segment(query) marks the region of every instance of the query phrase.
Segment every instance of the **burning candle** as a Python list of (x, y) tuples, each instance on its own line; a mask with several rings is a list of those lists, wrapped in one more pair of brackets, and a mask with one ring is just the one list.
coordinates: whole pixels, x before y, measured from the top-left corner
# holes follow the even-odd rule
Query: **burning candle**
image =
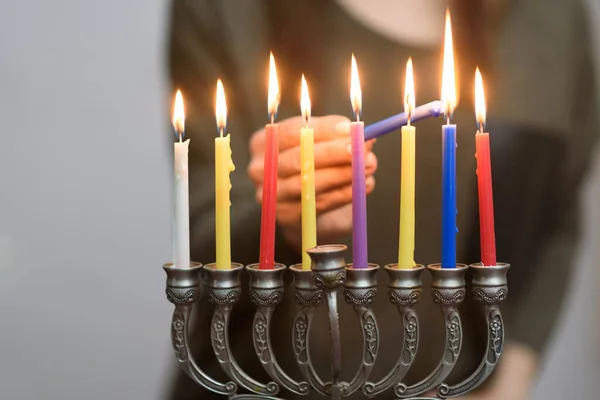
[(486, 266), (496, 266), (496, 251), (495, 240), (493, 196), (489, 133), (484, 132), (486, 117), (486, 108), (483, 84), (481, 73), (477, 67), (475, 77), (475, 102), (476, 118), (479, 129), (476, 134), (476, 151), (479, 207), (480, 227), (481, 259), (482, 264)]
[(316, 208), (315, 187), (314, 164), (314, 130), (309, 128), (309, 122), (311, 111), (311, 106), (307, 84), (304, 75), (302, 75), (301, 90), (301, 111), (305, 122), (304, 126), (300, 130), (301, 175), (302, 185), (301, 189), (302, 229), (302, 269), (306, 270), (310, 270), (311, 264), (311, 260), (306, 250), (317, 246), (316, 223)]
[[(408, 123), (408, 116), (406, 112), (403, 112), (372, 124), (365, 127), (365, 140), (371, 140), (400, 128)], [(413, 108), (410, 117), (411, 122), (416, 122), (431, 117), (438, 117), (444, 113), (444, 106), (442, 101), (438, 100)]]
[(365, 155), (364, 132), (364, 123), (360, 121), (360, 117), (362, 105), (362, 95), (356, 61), (354, 55), (352, 55), (351, 68), (351, 82), (350, 95), (352, 108), (357, 121), (351, 123), (350, 127), (351, 139), (352, 185), (353, 249), (353, 268), (368, 268), (367, 224), (366, 197)]
[(269, 86), (268, 97), (268, 111), (270, 122), (265, 128), (264, 178), (263, 185), (261, 227), (259, 269), (274, 269), (275, 232), (276, 222), (277, 188), (278, 166), (279, 138), (279, 125), (274, 123), (279, 103), (280, 95), (275, 63), (272, 52), (270, 58)]
[(410, 125), (412, 112), (415, 107), (415, 96), (412, 60), (409, 58), (406, 69), (406, 74), (404, 102), (405, 112), (408, 117), (407, 121), (407, 125), (402, 127), (401, 132), (402, 141), (401, 168), (401, 188), (399, 242), (398, 268), (403, 269), (409, 269), (415, 266), (414, 256), (415, 226), (415, 127)]
[(216, 196), (215, 200), (216, 216), (216, 269), (231, 269), (230, 221), (230, 193), (231, 187), (230, 174), (235, 168), (232, 158), (232, 154), (230, 144), (230, 135), (223, 136), (226, 125), (227, 111), (224, 90), (220, 78), (217, 83), (216, 100), (216, 117), (219, 137), (215, 138), (215, 184)]
[(185, 116), (183, 100), (180, 90), (176, 91), (173, 113), (173, 125), (178, 141), (174, 143), (174, 208), (173, 231), (173, 266), (180, 268), (190, 268), (190, 263), (189, 216), (189, 195), (188, 172), (188, 159), (189, 139), (182, 141), (185, 134)]
[(457, 232), (456, 221), (457, 210), (456, 195), (456, 125), (451, 125), (450, 120), (457, 103), (453, 49), (451, 23), (449, 11), (447, 10), (446, 14), (445, 37), (443, 66), (442, 89), (441, 97), (444, 104), (444, 112), (447, 124), (442, 126), (442, 264), (442, 268), (456, 268), (456, 236)]

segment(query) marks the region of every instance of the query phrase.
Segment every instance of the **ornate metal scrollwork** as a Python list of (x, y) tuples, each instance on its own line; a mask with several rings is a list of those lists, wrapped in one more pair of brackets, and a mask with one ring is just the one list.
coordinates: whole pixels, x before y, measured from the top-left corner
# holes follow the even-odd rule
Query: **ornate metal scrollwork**
[[(164, 268), (167, 273), (166, 297), (175, 307), (171, 323), (171, 338), (174, 354), (182, 369), (197, 383), (209, 390), (227, 397), (231, 400), (283, 400), (275, 397), (281, 388), (300, 395), (309, 395), (312, 391), (335, 400), (350, 396), (361, 388), (365, 396), (373, 398), (392, 388), (396, 396), (416, 400), (433, 398), (415, 397), (437, 387), (437, 396), (443, 399), (463, 395), (475, 389), (489, 377), (500, 359), (504, 344), (504, 325), (499, 307), (509, 293), (506, 282), (507, 263), (489, 267), (473, 264), (473, 297), (483, 310), (486, 319), (487, 347), (480, 364), (470, 377), (455, 385), (444, 383), (459, 358), (462, 344), (462, 328), (458, 307), (465, 298), (465, 266), (459, 266), (455, 269), (441, 269), (438, 264), (427, 267), (432, 275), (432, 300), (442, 311), (445, 329), (445, 341), (444, 352), (438, 365), (425, 379), (411, 385), (401, 382), (416, 357), (419, 344), (419, 321), (413, 308), (421, 298), (421, 266), (402, 271), (392, 266), (385, 266), (390, 278), (388, 295), (390, 303), (396, 306), (401, 318), (404, 335), (396, 366), (378, 382), (367, 381), (376, 360), (380, 345), (377, 320), (371, 308), (377, 293), (377, 266), (371, 265), (364, 269), (354, 269), (343, 261), (344, 245), (321, 246), (308, 250), (313, 261), (312, 270), (290, 267), (294, 275), (294, 299), (301, 308), (293, 323), (292, 341), (294, 353), (304, 380), (297, 381), (288, 376), (278, 364), (271, 344), (270, 331), (275, 307), (283, 301), (284, 290), (282, 277), (285, 267), (278, 264), (274, 270), (260, 270), (251, 266), (247, 268), (251, 277), (249, 296), (256, 307), (252, 328), (254, 349), (258, 359), (272, 380), (266, 384), (258, 382), (246, 374), (237, 364), (231, 352), (229, 341), (229, 325), (232, 309), (241, 296), (240, 275), (243, 266), (236, 264), (230, 270), (218, 270), (212, 266), (205, 267), (202, 282), (206, 287), (209, 301), (215, 305), (211, 326), (210, 338), (215, 356), (231, 382), (220, 383), (207, 376), (195, 362), (188, 345), (188, 327), (193, 307), (200, 296), (200, 265), (192, 263), (192, 268), (176, 268), (168, 264)], [(341, 347), (338, 316), (337, 292), (343, 286), (344, 300), (353, 307), (359, 321), (363, 340), (362, 362), (350, 382), (341, 382)], [(316, 373), (310, 357), (310, 334), (316, 307), (327, 304), (332, 345), (332, 373), (330, 381), (324, 382)], [(237, 393), (239, 386), (253, 393)]]
[(297, 363), (304, 379), (316, 392), (323, 396), (327, 396), (325, 384), (316, 372), (313, 366), (310, 353), (310, 345), (309, 334), (314, 316), (317, 307), (325, 302), (326, 298), (325, 293), (314, 285), (312, 278), (312, 272), (309, 270), (303, 270), (301, 265), (294, 265), (288, 269), (294, 274), (294, 298), (296, 302), (301, 308), (293, 322), (292, 337), (292, 345)]
[(196, 302), (198, 294), (197, 288), (166, 288), (166, 294), (167, 298), (171, 303), (176, 304), (191, 304)]

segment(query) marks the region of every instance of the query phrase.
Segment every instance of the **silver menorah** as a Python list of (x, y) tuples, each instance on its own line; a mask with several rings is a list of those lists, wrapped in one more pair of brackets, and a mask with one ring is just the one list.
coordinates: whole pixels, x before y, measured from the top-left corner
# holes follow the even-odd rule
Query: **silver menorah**
[[(244, 269), (242, 264), (232, 264), (232, 269), (220, 270), (214, 264), (204, 265), (193, 263), (190, 269), (177, 268), (170, 264), (163, 266), (167, 274), (166, 296), (175, 306), (171, 324), (172, 345), (180, 366), (191, 379), (208, 390), (236, 400), (253, 399), (280, 399), (282, 389), (301, 395), (317, 394), (337, 400), (360, 391), (371, 399), (389, 390), (402, 399), (444, 399), (463, 395), (475, 389), (489, 377), (499, 360), (503, 351), (504, 327), (500, 307), (508, 292), (506, 275), (510, 265), (501, 263), (495, 266), (461, 265), (447, 269), (435, 263), (426, 267), (432, 277), (432, 301), (440, 306), (445, 326), (445, 347), (439, 363), (427, 377), (415, 384), (407, 385), (402, 380), (416, 357), (419, 341), (419, 321), (413, 307), (420, 301), (422, 290), (421, 274), (426, 268), (419, 264), (412, 269), (397, 269), (393, 264), (384, 267), (390, 278), (388, 295), (390, 303), (396, 307), (401, 318), (404, 337), (396, 364), (386, 376), (377, 381), (369, 380), (379, 349), (379, 326), (371, 307), (377, 292), (377, 275), (381, 267), (372, 263), (362, 270), (344, 262), (345, 245), (324, 245), (308, 250), (312, 263), (311, 270), (303, 270), (299, 264), (287, 268), (279, 263), (272, 269), (261, 269), (255, 264), (245, 267), (250, 276), (250, 297), (256, 308), (252, 327), (254, 347), (257, 357), (272, 381), (261, 383), (252, 378), (237, 365), (229, 343), (229, 323), (232, 310), (241, 295), (241, 274)], [(460, 356), (463, 330), (458, 308), (466, 296), (465, 274), (469, 268), (473, 271), (472, 294), (484, 312), (487, 332), (487, 349), (478, 367), (468, 378), (456, 385), (444, 382)], [(302, 375), (302, 381), (293, 380), (279, 365), (271, 345), (270, 330), (275, 307), (283, 301), (283, 275), (288, 268), (294, 277), (294, 298), (300, 309), (294, 321), (292, 343), (296, 360)], [(209, 377), (192, 358), (188, 343), (190, 317), (201, 290), (208, 290), (209, 301), (214, 304), (211, 328), (211, 340), (214, 354), (230, 381), (223, 384)], [(361, 326), (363, 343), (361, 364), (350, 382), (340, 381), (342, 358), (337, 297), (342, 288), (346, 302), (353, 307)], [(331, 344), (331, 377), (326, 382), (316, 372), (310, 357), (310, 334), (316, 309), (325, 303), (328, 310)], [(417, 397), (434, 389), (438, 397)]]

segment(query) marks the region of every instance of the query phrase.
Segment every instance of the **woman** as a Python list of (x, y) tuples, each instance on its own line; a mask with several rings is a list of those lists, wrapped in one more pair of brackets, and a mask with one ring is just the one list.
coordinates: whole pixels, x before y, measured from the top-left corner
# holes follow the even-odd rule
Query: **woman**
[[(346, 0), (178, 1), (173, 2), (170, 47), (170, 67), (173, 87), (182, 89), (189, 112), (187, 132), (192, 139), (190, 154), (193, 259), (204, 262), (214, 261), (213, 139), (214, 119), (212, 99), (217, 78), (223, 79), (227, 90), (234, 161), (240, 167), (232, 176), (232, 260), (247, 264), (258, 261), (263, 150), (268, 56), (271, 49), (277, 59), (282, 97), (279, 115), (282, 138), (280, 153), (276, 260), (289, 265), (300, 261), (298, 144), (299, 74), (305, 73), (311, 90), (314, 117), (319, 243), (348, 242), (351, 225), (348, 137), (350, 53), (356, 54), (363, 88), (363, 118), (368, 124), (401, 111), (404, 66), (409, 55), (414, 62), (418, 103), (439, 99), (444, 6), (435, 1), (403, 2), (370, 1)], [(509, 274), (510, 294), (503, 308), (506, 321), (506, 346), (495, 378), (468, 399), (525, 399), (532, 384), (539, 358), (553, 326), (568, 283), (569, 271), (578, 233), (578, 192), (598, 135), (592, 59), (583, 4), (570, 1), (517, 0), (487, 3), (456, 1), (451, 4), (462, 100), (452, 120), (458, 125), (458, 260), (467, 263), (479, 260), (472, 84), (476, 64), (482, 69), (487, 88), (492, 149), (498, 258), (513, 265)], [(396, 259), (397, 242), (398, 201), (400, 140), (396, 132), (367, 145), (369, 261), (383, 265)], [(440, 119), (419, 122), (417, 144), (417, 199), (415, 260), (422, 264), (440, 262)], [(425, 295), (417, 308), (421, 325), (421, 343), (416, 361), (404, 381), (412, 384), (429, 373), (441, 356), (444, 335), (439, 311), (428, 298), (429, 278), (424, 274)], [(479, 309), (468, 299), (461, 309), (465, 333), (461, 358), (448, 381), (455, 382), (471, 374), (481, 357), (485, 341)], [(268, 381), (256, 359), (251, 341), (252, 306), (246, 296), (234, 311), (232, 346), (237, 362), (257, 380)], [(396, 361), (400, 333), (394, 310), (382, 296), (373, 307), (381, 322), (381, 348), (371, 378), (381, 378)], [(293, 376), (299, 376), (289, 343), (291, 322), (296, 310), (288, 288), (284, 304), (278, 307), (272, 338), (279, 363)], [(207, 339), (211, 307), (198, 307), (198, 323), (192, 336), (202, 368), (216, 379), (225, 380)], [(342, 324), (345, 376), (351, 375), (360, 355), (346, 349), (359, 348), (361, 342), (351, 310), (343, 306), (340, 319)], [(172, 399), (213, 398), (179, 371), (170, 393)], [(328, 340), (314, 340), (313, 358), (323, 377), (329, 369)], [(328, 335), (326, 324), (316, 324), (314, 337)]]

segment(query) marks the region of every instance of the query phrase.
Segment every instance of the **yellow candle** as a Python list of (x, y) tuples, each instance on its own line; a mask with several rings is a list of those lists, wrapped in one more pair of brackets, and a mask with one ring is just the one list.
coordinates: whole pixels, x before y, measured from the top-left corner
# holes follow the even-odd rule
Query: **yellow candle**
[(217, 125), (221, 136), (215, 139), (215, 186), (216, 194), (215, 198), (216, 214), (216, 269), (231, 269), (230, 221), (230, 193), (231, 187), (230, 174), (235, 168), (232, 159), (232, 154), (230, 144), (230, 135), (222, 136), (226, 125), (227, 110), (223, 86), (219, 79), (217, 83), (216, 110)]
[(313, 129), (308, 128), (308, 121), (310, 117), (310, 110), (311, 106), (306, 81), (302, 74), (301, 103), (301, 108), (306, 124), (300, 131), (301, 165), (301, 170), (302, 186), (301, 191), (302, 221), (302, 268), (309, 271), (311, 264), (311, 260), (306, 250), (316, 246), (317, 245), (316, 232), (316, 211), (315, 188), (314, 165), (314, 134)]
[(415, 134), (416, 130), (414, 126), (410, 126), (410, 119), (411, 113), (415, 106), (414, 84), (411, 58), (407, 63), (405, 90), (405, 111), (408, 116), (408, 125), (401, 128), (402, 141), (401, 168), (400, 223), (399, 233), (398, 268), (403, 269), (413, 268), (415, 265), (414, 257), (415, 227)]
[(415, 132), (416, 130), (414, 126), (403, 126), (401, 130), (402, 140), (401, 171), (400, 221), (398, 268), (403, 269), (413, 268), (415, 264), (414, 257), (415, 212)]

